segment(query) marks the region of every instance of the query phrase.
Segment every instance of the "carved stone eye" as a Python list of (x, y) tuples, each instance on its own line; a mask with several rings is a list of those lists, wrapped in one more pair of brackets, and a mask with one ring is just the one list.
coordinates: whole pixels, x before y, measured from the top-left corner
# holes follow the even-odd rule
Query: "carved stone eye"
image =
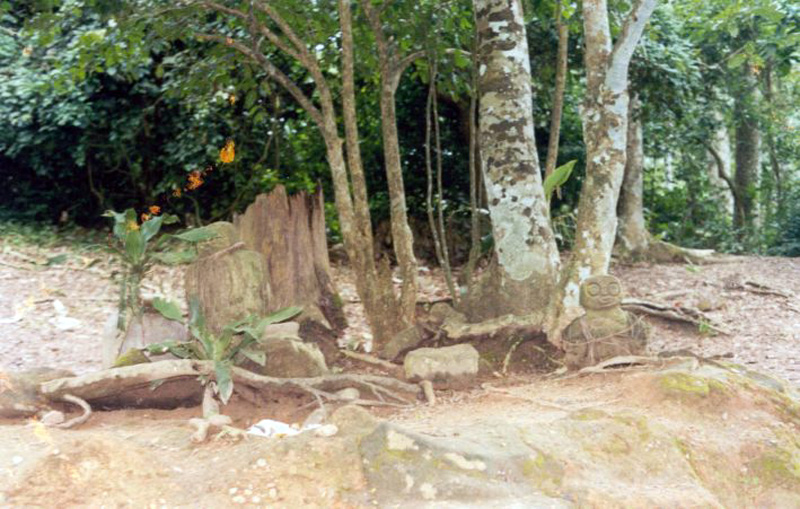
[(589, 296), (597, 296), (601, 293), (601, 289), (599, 285), (595, 283), (591, 283), (587, 285), (587, 287), (586, 291)]
[(608, 293), (609, 295), (613, 295), (615, 296), (620, 294), (621, 290), (620, 286), (616, 283), (613, 283), (609, 285), (608, 289)]

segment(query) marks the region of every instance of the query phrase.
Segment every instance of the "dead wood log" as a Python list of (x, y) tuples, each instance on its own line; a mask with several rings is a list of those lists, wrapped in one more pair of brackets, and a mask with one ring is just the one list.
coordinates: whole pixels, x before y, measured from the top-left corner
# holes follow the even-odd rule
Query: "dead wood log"
[[(180, 386), (177, 397), (186, 397), (188, 387), (189, 396), (198, 396), (193, 404), (198, 404), (204, 389), (197, 381), (198, 377), (214, 379), (214, 363), (210, 361), (182, 360), (165, 360), (151, 363), (115, 368), (76, 377), (57, 379), (40, 385), (40, 394), (51, 400), (61, 400), (67, 395), (72, 395), (95, 405), (107, 406), (154, 407), (163, 406), (165, 399), (174, 398), (174, 386)], [(341, 374), (307, 378), (278, 378), (259, 375), (240, 368), (233, 368), (234, 391), (256, 391), (274, 390), (305, 393), (326, 401), (345, 401), (334, 392), (350, 386), (371, 393), (375, 400), (360, 399), (348, 402), (368, 406), (403, 406), (413, 403), (405, 395), (417, 395), (421, 389), (416, 385), (409, 384), (394, 378), (374, 375)], [(164, 387), (172, 384), (173, 390), (164, 394), (160, 393)], [(179, 401), (171, 407), (184, 403)]]
[(640, 314), (645, 314), (661, 318), (693, 324), (698, 326), (706, 326), (715, 331), (722, 334), (728, 335), (732, 334), (722, 326), (718, 324), (707, 315), (698, 309), (687, 306), (675, 306), (631, 298), (627, 298), (622, 300), (622, 307), (627, 311)]
[(724, 263), (730, 263), (740, 261), (740, 258), (728, 255), (722, 255), (711, 249), (695, 249), (682, 247), (663, 241), (650, 241), (647, 251), (647, 256), (651, 261), (661, 263), (687, 263), (697, 265), (702, 265)]

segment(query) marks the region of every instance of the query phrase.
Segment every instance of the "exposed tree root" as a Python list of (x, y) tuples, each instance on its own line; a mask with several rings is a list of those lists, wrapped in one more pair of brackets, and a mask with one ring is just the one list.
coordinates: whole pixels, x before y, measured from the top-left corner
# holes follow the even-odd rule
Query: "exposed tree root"
[[(167, 383), (174, 382), (184, 385), (196, 386), (197, 393), (201, 390), (197, 377), (214, 378), (214, 364), (209, 361), (181, 360), (168, 360), (111, 369), (76, 377), (59, 379), (42, 384), (40, 389), (43, 396), (52, 400), (66, 399), (69, 394), (90, 402), (96, 401), (101, 403), (115, 400), (131, 392), (137, 392), (136, 400), (126, 399), (129, 406), (152, 407), (151, 399), (162, 400), (164, 396), (159, 393), (159, 387)], [(412, 403), (404, 395), (417, 395), (421, 389), (416, 385), (409, 384), (393, 378), (373, 375), (340, 374), (309, 378), (278, 378), (259, 375), (240, 368), (232, 368), (235, 392), (249, 392), (248, 396), (253, 397), (263, 390), (282, 390), (305, 393), (325, 401), (343, 401), (368, 406), (405, 406)], [(353, 387), (372, 394), (376, 399), (345, 400), (334, 392), (347, 387)]]
[(687, 306), (674, 306), (636, 299), (627, 298), (621, 303), (624, 309), (631, 312), (645, 314), (671, 320), (679, 321), (709, 328), (721, 334), (730, 335), (731, 333), (715, 322), (703, 312), (696, 308)]
[(79, 425), (87, 421), (93, 413), (90, 405), (87, 402), (80, 398), (70, 394), (64, 394), (61, 398), (61, 400), (77, 405), (83, 410), (83, 414), (67, 421), (51, 426), (56, 428), (67, 429)]
[(656, 240), (650, 240), (646, 249), (638, 253), (630, 253), (627, 257), (635, 259), (637, 258), (658, 263), (687, 263), (695, 265), (704, 265), (722, 263), (729, 263), (739, 261), (738, 257), (727, 255), (722, 255), (710, 249), (695, 249), (678, 246), (664, 241)]
[(364, 354), (347, 350), (340, 350), (340, 353), (347, 357), (365, 364), (377, 367), (387, 371), (391, 375), (397, 377), (403, 376), (403, 368), (400, 366), (391, 362), (366, 354)]

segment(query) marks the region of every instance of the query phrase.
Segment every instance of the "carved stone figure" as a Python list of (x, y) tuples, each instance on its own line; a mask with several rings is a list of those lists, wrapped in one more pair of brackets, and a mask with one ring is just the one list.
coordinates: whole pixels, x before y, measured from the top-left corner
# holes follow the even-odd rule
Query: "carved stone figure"
[(608, 275), (588, 277), (580, 287), (580, 303), (587, 313), (572, 322), (564, 332), (565, 364), (571, 368), (579, 368), (592, 365), (615, 356), (642, 354), (646, 347), (649, 330), (644, 322), (621, 308), (622, 288), (618, 278)]

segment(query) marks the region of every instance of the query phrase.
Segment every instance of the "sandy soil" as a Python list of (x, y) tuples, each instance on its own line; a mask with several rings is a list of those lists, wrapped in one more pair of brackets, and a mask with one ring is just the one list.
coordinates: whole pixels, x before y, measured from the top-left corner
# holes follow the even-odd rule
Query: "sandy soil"
[[(701, 333), (697, 327), (658, 319), (649, 319), (654, 328), (650, 347), (654, 353), (667, 350), (689, 349), (703, 356), (720, 355), (800, 384), (800, 273), (800, 258), (741, 257), (738, 262), (704, 266), (690, 266), (679, 264), (612, 266), (612, 273), (620, 277), (630, 296), (673, 304), (692, 303), (699, 295), (719, 308), (709, 312), (710, 317), (724, 325), (730, 335)], [(0, 241), (0, 334), (4, 347), (0, 352), (0, 369), (19, 370), (40, 366), (69, 369), (78, 374), (100, 369), (100, 339), (105, 321), (117, 304), (117, 284), (111, 280), (119, 270), (111, 258), (100, 253), (80, 254), (67, 248), (38, 248), (34, 246), (11, 246)], [(365, 344), (371, 339), (352, 281), (352, 274), (347, 266), (334, 266), (334, 279), (343, 299), (350, 326), (342, 340), (344, 344)], [(160, 295), (180, 301), (183, 290), (181, 268), (158, 267), (149, 275), (144, 285), (145, 295)], [(420, 272), (421, 300), (436, 300), (447, 296), (440, 272), (423, 268)], [(785, 293), (788, 297), (725, 289), (725, 281), (733, 278), (754, 282)], [(64, 264), (45, 266), (48, 259), (62, 254), (68, 255)], [(63, 304), (66, 317), (78, 320), (71, 324), (59, 319), (57, 302)]]

